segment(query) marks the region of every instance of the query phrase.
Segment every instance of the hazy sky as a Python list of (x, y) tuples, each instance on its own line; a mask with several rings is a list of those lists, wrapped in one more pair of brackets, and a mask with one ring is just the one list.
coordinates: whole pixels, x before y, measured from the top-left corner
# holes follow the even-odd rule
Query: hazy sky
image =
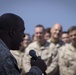
[(53, 27), (51, 26), (56, 23), (61, 23), (63, 27), (63, 30), (67, 30), (70, 26), (75, 25), (76, 25), (76, 0), (0, 0), (0, 15), (4, 14), (5, 13), (13, 13), (18, 15), (23, 18), (24, 22), (25, 22), (25, 26), (26, 30), (24, 30), (32, 35), (34, 32), (34, 28), (37, 24), (41, 24), (44, 25), (45, 28), (49, 27)]

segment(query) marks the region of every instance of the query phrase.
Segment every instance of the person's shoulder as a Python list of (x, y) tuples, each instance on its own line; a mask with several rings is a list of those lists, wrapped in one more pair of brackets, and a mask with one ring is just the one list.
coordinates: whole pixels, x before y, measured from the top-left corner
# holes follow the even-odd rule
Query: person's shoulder
[(63, 47), (68, 48), (70, 47), (70, 43), (65, 43), (67, 44), (63, 45)]
[(36, 41), (31, 43), (30, 43), (26, 49), (25, 48), (25, 53), (28, 54), (30, 50), (32, 50), (38, 48), (38, 45)]
[(19, 51), (17, 50), (10, 50), (10, 52), (14, 55), (19, 55)]
[(37, 41), (33, 41), (35, 42), (30, 43), (27, 48), (31, 47), (35, 47), (39, 45), (38, 44)]
[(70, 46), (70, 44), (65, 44), (61, 46), (60, 49), (61, 50), (65, 50), (65, 52), (67, 48), (68, 50)]
[(31, 43), (28, 45), (32, 45), (37, 44), (37, 41), (35, 41)]
[(70, 53), (70, 44), (66, 44), (62, 46), (58, 52), (59, 53), (59, 57), (63, 57), (61, 59), (65, 56)]

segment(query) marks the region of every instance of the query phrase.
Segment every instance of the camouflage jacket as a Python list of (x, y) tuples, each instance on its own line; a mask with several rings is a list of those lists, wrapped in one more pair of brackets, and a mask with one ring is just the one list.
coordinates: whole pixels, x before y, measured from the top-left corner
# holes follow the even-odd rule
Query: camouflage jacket
[(60, 51), (59, 52), (59, 65), (60, 71), (60, 75), (76, 75), (76, 48), (74, 47), (70, 44), (66, 44), (65, 46), (61, 47)]
[(36, 55), (41, 57), (41, 59), (43, 59), (47, 65), (48, 62), (47, 62), (50, 57), (50, 55), (48, 51), (48, 49), (49, 43), (47, 41), (43, 46), (39, 46), (41, 45), (36, 41), (30, 44), (29, 45), (25, 50), (25, 52), (23, 60), (23, 67), (25, 71), (25, 73), (28, 72), (31, 67), (30, 63), (31, 63), (30, 57), (31, 58), (29, 54), (30, 49), (31, 50), (35, 50), (36, 51)]

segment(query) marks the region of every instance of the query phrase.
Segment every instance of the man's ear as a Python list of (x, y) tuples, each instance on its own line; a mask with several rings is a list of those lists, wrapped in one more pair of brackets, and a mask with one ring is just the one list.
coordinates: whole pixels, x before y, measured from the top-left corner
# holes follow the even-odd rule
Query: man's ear
[(11, 29), (9, 31), (9, 35), (12, 39), (15, 35), (15, 30)]

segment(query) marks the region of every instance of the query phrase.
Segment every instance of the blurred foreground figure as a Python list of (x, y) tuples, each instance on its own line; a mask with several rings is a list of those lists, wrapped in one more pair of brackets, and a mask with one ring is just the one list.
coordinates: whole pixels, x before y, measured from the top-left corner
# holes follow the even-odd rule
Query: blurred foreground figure
[[(25, 27), (24, 26), (24, 21), (18, 16), (14, 14), (10, 13), (7, 13), (0, 16), (0, 75), (20, 75), (20, 70), (18, 69), (16, 61), (12, 54), (11, 54), (9, 50), (19, 50), (20, 44), (22, 40), (23, 40)], [(45, 66), (45, 67), (44, 71), (45, 69), (46, 71), (46, 66), (45, 65), (44, 62), (45, 61), (39, 60), (39, 62), (35, 62), (34, 61), (35, 65), (34, 67), (34, 64), (30, 71), (27, 75), (41, 75), (43, 70), (41, 67), (37, 65), (36, 64), (40, 63), (44, 64), (44, 65), (41, 66)]]
[(25, 48), (29, 45), (30, 41), (30, 35), (27, 33), (26, 32), (22, 42), (21, 41), (21, 45), (19, 50), (10, 50), (10, 51), (15, 58), (16, 58), (18, 66), (20, 70), (22, 75), (25, 75), (23, 68), (23, 60)]

